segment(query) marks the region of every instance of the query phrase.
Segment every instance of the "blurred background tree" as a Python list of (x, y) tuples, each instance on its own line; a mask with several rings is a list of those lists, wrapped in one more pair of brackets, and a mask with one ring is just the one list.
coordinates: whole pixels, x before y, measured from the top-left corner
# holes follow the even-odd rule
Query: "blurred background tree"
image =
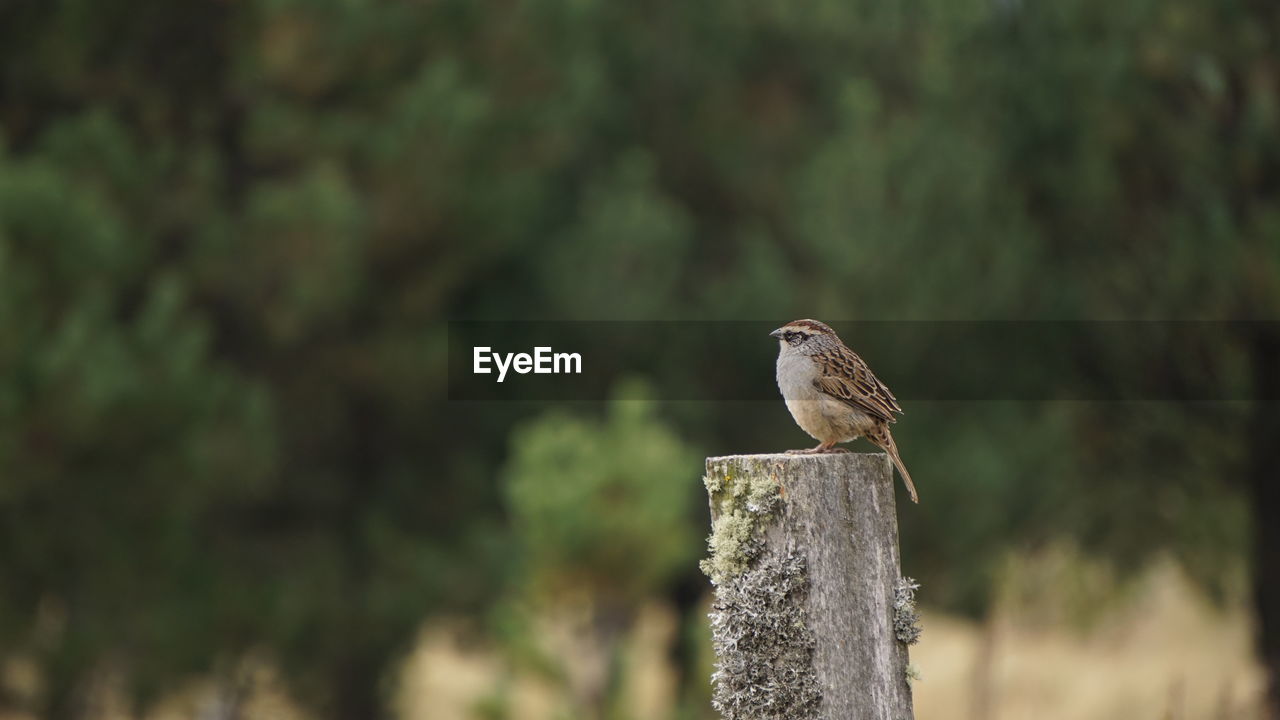
[(537, 605), (542, 613), (558, 608), (584, 620), (578, 634), (586, 639), (592, 661), (580, 664), (594, 671), (581, 678), (569, 677), (569, 666), (544, 653), (543, 664), (551, 664), (567, 680), (577, 705), (575, 717), (610, 718), (608, 703), (620, 676), (619, 642), (645, 600), (668, 593), (670, 586), (701, 555), (701, 538), (691, 510), (700, 493), (688, 480), (690, 466), (696, 468), (700, 458), (655, 416), (650, 392), (642, 382), (631, 380), (616, 390), (603, 425), (594, 426), (587, 420), (553, 411), (514, 430), (510, 466), (506, 472), (507, 503), (512, 524), (512, 539), (522, 578), (513, 596)]
[[(0, 698), (47, 718), (77, 717), (92, 678), (106, 667), (123, 668), (141, 703), (190, 673), (224, 672), (248, 652), (266, 649), (299, 695), (324, 718), (386, 715), (390, 671), (425, 617), (490, 606), (515, 577), (542, 579), (575, 573), (598, 589), (613, 585), (609, 555), (640, 543), (661, 550), (625, 593), (669, 592), (692, 618), (702, 583), (692, 562), (678, 562), (705, 519), (678, 503), (696, 502), (697, 455), (792, 445), (798, 437), (778, 402), (754, 413), (675, 405), (649, 417), (614, 408), (593, 432), (589, 410), (564, 412), (511, 432), (544, 408), (446, 403), (444, 320), (493, 319), (1275, 319), (1280, 306), (1280, 8), (1254, 1), (617, 4), (544, 0), (502, 6), (373, 0), (194, 3), (83, 1), (0, 3), (0, 648), (35, 659), (44, 682), (35, 696)], [(1209, 587), (1251, 562), (1261, 646), (1274, 685), (1280, 667), (1280, 528), (1256, 518), (1278, 504), (1280, 344), (1272, 325), (1227, 325), (1216, 340), (1171, 357), (1130, 357), (1125, 344), (1080, 347), (1079, 363), (1127, 400), (1120, 378), (1157, 373), (1173, 384), (1245, 383), (1257, 399), (1237, 404), (907, 404), (901, 443), (918, 478), (930, 478), (921, 511), (903, 516), (905, 562), (927, 586), (930, 602), (979, 615), (989, 603), (989, 579), (1011, 545), (1073, 537), (1090, 551), (1122, 565), (1172, 547)], [(539, 534), (599, 509), (600, 493), (669, 500), (659, 522), (629, 529), (626, 545), (590, 547), (587, 532), (556, 544)], [(609, 442), (663, 478), (643, 493), (592, 455)], [(566, 436), (574, 481), (555, 489), (546, 456)], [(919, 347), (871, 358), (881, 375)]]

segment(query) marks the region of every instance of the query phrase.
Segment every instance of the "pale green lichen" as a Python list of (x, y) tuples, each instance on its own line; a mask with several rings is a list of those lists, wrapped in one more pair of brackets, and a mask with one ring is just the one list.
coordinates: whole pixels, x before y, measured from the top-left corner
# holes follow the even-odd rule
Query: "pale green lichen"
[(907, 684), (914, 688), (914, 684), (919, 681), (922, 681), (923, 678), (921, 673), (916, 665), (909, 662), (904, 671)]
[(900, 577), (894, 588), (893, 608), (894, 612), (893, 622), (895, 635), (898, 640), (907, 645), (912, 645), (918, 642), (922, 629), (919, 624), (920, 616), (916, 611), (915, 591), (921, 586), (911, 578)]
[(715, 585), (720, 585), (728, 578), (743, 573), (750, 561), (760, 552), (760, 543), (756, 534), (762, 520), (770, 516), (779, 501), (779, 490), (775, 474), (763, 472), (764, 468), (759, 468), (756, 472), (742, 473), (735, 472), (727, 465), (712, 465), (703, 479), (715, 511), (712, 532), (707, 541), (710, 557), (700, 562), (700, 567)]
[(715, 598), (709, 615), (713, 647), (717, 660), (713, 677), (713, 706), (724, 720), (816, 720), (823, 693), (814, 668), (815, 637), (807, 616), (808, 581), (805, 558), (800, 554), (766, 548), (761, 534), (781, 502), (776, 460), (736, 459), (730, 462), (712, 462), (704, 479), (715, 518), (708, 541), (710, 556), (700, 564), (715, 586)]
[(723, 720), (812, 720), (817, 717), (823, 691), (812, 663), (817, 640), (809, 626), (806, 609), (808, 588), (804, 558), (793, 553), (784, 557), (776, 552), (767, 552), (745, 572), (730, 577), (717, 589), (709, 616), (714, 650), (717, 658), (713, 675), (713, 706)]

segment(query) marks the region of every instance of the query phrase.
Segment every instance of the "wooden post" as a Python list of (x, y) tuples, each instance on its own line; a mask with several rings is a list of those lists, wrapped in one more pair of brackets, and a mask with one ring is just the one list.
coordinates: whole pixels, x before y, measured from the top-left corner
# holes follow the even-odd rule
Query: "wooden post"
[(713, 703), (725, 720), (909, 720), (913, 718), (907, 647), (920, 635), (914, 611), (913, 583), (901, 577), (892, 468), (886, 454), (760, 455), (714, 457), (705, 462), (712, 521), (710, 557), (701, 564), (716, 589), (711, 622), (716, 657)]

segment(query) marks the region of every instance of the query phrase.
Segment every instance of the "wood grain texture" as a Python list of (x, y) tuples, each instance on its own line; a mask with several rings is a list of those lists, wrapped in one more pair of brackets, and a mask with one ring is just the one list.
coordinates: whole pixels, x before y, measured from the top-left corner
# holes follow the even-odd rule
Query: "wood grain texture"
[[(907, 679), (908, 650), (894, 633), (894, 589), (901, 577), (892, 467), (886, 454), (755, 455), (708, 458), (706, 467), (713, 525), (712, 556), (704, 567), (722, 569), (712, 575), (716, 594), (712, 615), (713, 642), (717, 651), (714, 702), (725, 720), (910, 720), (913, 716), (911, 692)], [(776, 497), (763, 499), (763, 487), (782, 486)]]

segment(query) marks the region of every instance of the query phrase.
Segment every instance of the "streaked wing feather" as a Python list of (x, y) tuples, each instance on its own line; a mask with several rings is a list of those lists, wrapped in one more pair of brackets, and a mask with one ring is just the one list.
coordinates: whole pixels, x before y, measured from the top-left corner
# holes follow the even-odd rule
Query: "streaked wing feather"
[(857, 354), (845, 347), (841, 347), (837, 353), (822, 357), (823, 365), (822, 374), (814, 383), (820, 391), (837, 398), (886, 422), (897, 422), (893, 414), (903, 412), (894, 395), (871, 371), (867, 365)]

